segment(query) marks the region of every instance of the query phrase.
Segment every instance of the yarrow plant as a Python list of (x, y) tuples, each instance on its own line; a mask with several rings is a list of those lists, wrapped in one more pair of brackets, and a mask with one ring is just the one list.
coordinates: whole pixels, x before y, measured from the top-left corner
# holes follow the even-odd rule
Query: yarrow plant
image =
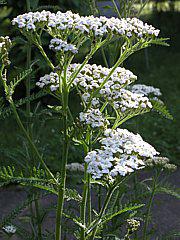
[[(131, 85), (138, 79), (132, 72), (120, 66), (132, 54), (153, 44), (166, 45), (165, 40), (158, 37), (160, 31), (136, 18), (114, 18), (87, 16), (81, 16), (70, 11), (53, 13), (45, 10), (41, 12), (29, 12), (18, 16), (12, 20), (12, 24), (33, 44), (39, 49), (50, 70), (36, 82), (36, 86), (59, 101), (59, 107), (55, 106), (63, 126), (62, 133), (63, 137), (62, 152), (58, 175), (51, 172), (31, 136), (24, 126), (17, 110), (17, 104), (13, 101), (13, 96), (16, 86), (29, 75), (32, 70), (26, 72), (25, 76), (12, 81), (7, 80), (7, 70), (10, 63), (8, 55), (11, 46), (11, 42), (8, 37), (0, 37), (1, 77), (7, 99), (21, 129), (28, 141), (30, 146), (37, 158), (44, 174), (34, 171), (35, 176), (29, 178), (30, 185), (54, 193), (58, 196), (56, 212), (56, 228), (52, 238), (58, 240), (63, 239), (63, 216), (74, 221), (78, 228), (74, 233), (75, 238), (83, 240), (102, 238), (102, 231), (105, 224), (119, 214), (140, 208), (143, 205), (136, 205), (123, 209), (119, 209), (114, 212), (108, 213), (108, 206), (117, 188), (135, 172), (156, 163), (160, 153), (148, 143), (144, 141), (140, 135), (130, 132), (126, 129), (121, 128), (122, 123), (135, 116), (154, 110), (161, 111), (160, 106), (157, 110), (157, 102), (163, 103), (158, 99), (161, 94), (159, 89), (139, 84)], [(111, 68), (89, 63), (90, 58), (102, 47), (115, 40), (121, 40), (122, 44), (118, 60)], [(76, 190), (69, 196), (66, 180), (67, 171), (79, 171), (84, 173), (82, 197)], [(91, 197), (92, 193), (92, 185), (105, 187), (104, 201), (99, 210), (92, 209)], [(69, 147), (72, 143), (81, 145), (83, 149), (84, 160), (80, 163), (68, 163)], [(80, 202), (79, 216), (73, 217), (69, 216), (64, 208), (65, 199), (73, 199)], [(81, 109), (79, 113), (73, 114), (69, 99), (71, 92), (78, 94)], [(42, 45), (43, 32), (49, 35), (49, 48), (56, 57), (56, 61), (49, 58)], [(81, 63), (74, 63), (80, 49), (87, 41), (90, 50)], [(1, 178), (15, 181), (14, 169), (1, 173)], [(128, 223), (132, 229), (131, 233), (139, 227), (139, 222), (134, 220), (136, 227), (131, 224), (131, 218)], [(23, 182), (24, 177), (18, 176), (18, 182), (27, 185), (29, 181)], [(41, 180), (36, 184), (32, 182), (41, 175)], [(39, 239), (43, 239), (40, 232)]]

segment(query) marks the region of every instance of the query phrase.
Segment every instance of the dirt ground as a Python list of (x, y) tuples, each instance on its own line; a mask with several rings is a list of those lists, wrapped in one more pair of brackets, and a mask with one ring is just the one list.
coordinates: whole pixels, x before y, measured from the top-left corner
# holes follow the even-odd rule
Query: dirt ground
[[(157, 195), (154, 201), (153, 210), (153, 226), (158, 230), (158, 234), (167, 234), (171, 231), (176, 230), (176, 232), (180, 231), (180, 205), (179, 201), (174, 197), (163, 194)], [(7, 215), (8, 213), (12, 211), (14, 207), (15, 207), (26, 199), (26, 195), (25, 191), (21, 188), (14, 186), (10, 186), (0, 190), (0, 219)], [(51, 212), (48, 217), (45, 221), (43, 229), (53, 229), (54, 222), (55, 218), (55, 213)], [(179, 188), (180, 169), (171, 175), (170, 179), (170, 183)], [(44, 207), (56, 202), (56, 197), (51, 195), (44, 198), (41, 203)], [(27, 210), (23, 211), (22, 215), (27, 215)], [(1, 234), (0, 235), (0, 240), (5, 240)], [(13, 237), (12, 240), (20, 240), (19, 238)], [(74, 240), (71, 238), (67, 237), (66, 240)]]

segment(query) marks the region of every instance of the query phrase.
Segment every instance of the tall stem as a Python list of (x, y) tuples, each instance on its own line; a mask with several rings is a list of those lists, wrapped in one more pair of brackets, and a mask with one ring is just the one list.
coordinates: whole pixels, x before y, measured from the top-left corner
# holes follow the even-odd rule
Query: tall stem
[(120, 13), (117, 5), (115, 1), (116, 0), (111, 0), (114, 6), (116, 12), (119, 18), (121, 18), (121, 14)]
[(58, 195), (58, 199), (56, 217), (56, 240), (61, 240), (62, 232), (62, 219), (63, 213), (64, 199), (66, 184), (66, 166), (68, 158), (69, 139), (68, 134), (68, 125), (67, 121), (68, 115), (68, 93), (67, 86), (65, 86), (63, 92), (63, 131), (64, 129), (63, 136), (63, 150), (61, 166), (61, 183), (59, 187)]
[[(87, 163), (85, 163), (84, 181), (83, 192), (82, 201), (80, 211), (80, 217), (83, 225), (86, 225), (86, 208), (87, 204), (88, 190), (88, 184), (87, 180), (88, 176), (87, 169)], [(81, 231), (81, 235), (80, 239), (83, 240), (85, 240), (85, 229), (82, 228)]]
[(33, 150), (40, 161), (44, 167), (47, 172), (54, 181), (57, 182), (54, 176), (51, 172), (42, 158), (38, 150), (32, 140), (27, 131), (23, 125), (19, 116), (17, 112), (16, 107), (12, 99), (9, 99), (10, 105), (11, 107), (17, 122), (20, 128), (24, 134)]
[(116, 188), (117, 187), (112, 187), (108, 192), (102, 208), (101, 207), (101, 211), (100, 211), (98, 219), (96, 224), (95, 225), (92, 235), (91, 240), (94, 240), (96, 235), (96, 233), (98, 229), (99, 224), (101, 221), (101, 219), (105, 212), (107, 208), (113, 193), (114, 193), (114, 192)]
[(145, 220), (145, 222), (143, 230), (143, 238), (141, 239), (146, 240), (147, 238), (147, 231), (149, 223), (149, 218), (150, 214), (153, 201), (156, 189), (156, 186), (158, 178), (160, 174), (160, 172), (158, 175), (157, 171), (153, 182), (151, 195), (147, 206), (147, 212)]
[[(91, 187), (90, 178), (90, 174), (88, 174), (87, 170), (88, 164), (86, 163), (85, 162), (84, 180), (83, 193), (83, 197), (80, 210), (80, 214), (81, 220), (84, 226), (85, 224), (86, 226), (86, 212), (88, 209), (88, 224), (92, 223), (91, 222), (91, 210), (92, 212), (91, 205)], [(91, 134), (88, 130), (86, 136), (86, 144), (84, 144), (84, 150), (85, 156), (91, 149)], [(81, 240), (84, 240), (85, 238), (85, 229), (81, 229)]]

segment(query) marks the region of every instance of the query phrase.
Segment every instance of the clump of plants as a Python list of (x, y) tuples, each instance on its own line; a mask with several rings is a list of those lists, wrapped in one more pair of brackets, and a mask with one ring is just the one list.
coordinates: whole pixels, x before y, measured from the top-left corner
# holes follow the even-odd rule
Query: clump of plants
[[(3, 220), (2, 225), (3, 232), (9, 237), (17, 233), (23, 239), (68, 239), (72, 234), (75, 239), (88, 240), (99, 239), (149, 239), (149, 226), (151, 206), (155, 193), (162, 191), (160, 174), (175, 170), (176, 166), (169, 163), (169, 159), (161, 157), (161, 154), (138, 134), (130, 132), (122, 127), (123, 123), (136, 116), (154, 111), (158, 111), (167, 117), (172, 118), (160, 98), (161, 94), (160, 90), (149, 86), (133, 84), (138, 79), (132, 72), (122, 67), (124, 61), (130, 56), (136, 52), (152, 45), (167, 45), (166, 39), (159, 38), (159, 30), (136, 18), (112, 18), (88, 16), (81, 16), (70, 11), (64, 13), (59, 11), (55, 13), (44, 10), (40, 12), (30, 12), (20, 15), (13, 19), (12, 23), (28, 41), (32, 45), (36, 46), (44, 58), (47, 64), (47, 74), (37, 79), (36, 84), (40, 92), (16, 103), (13, 98), (16, 87), (32, 73), (36, 68), (32, 65), (24, 72), (12, 80), (8, 75), (10, 62), (8, 54), (13, 44), (8, 37), (0, 37), (1, 66), (0, 77), (9, 106), (2, 108), (2, 114), (9, 112), (13, 113), (16, 120), (26, 139), (35, 159), (34, 165), (19, 173), (13, 166), (2, 167), (0, 171), (1, 184), (17, 183), (24, 186), (39, 190), (32, 190), (31, 195), (26, 203), (17, 210), (17, 212), (33, 202), (36, 208), (36, 214), (33, 234), (26, 229), (22, 235), (22, 226), (11, 225), (13, 219), (17, 216), (16, 212)], [(42, 156), (37, 144), (27, 126), (25, 126), (18, 110), (19, 106), (40, 96), (47, 93), (55, 98), (58, 104), (48, 107), (53, 115), (57, 115), (60, 123), (59, 138), (61, 143), (59, 147), (62, 156), (59, 160), (58, 172), (54, 173), (46, 162), (46, 156)], [(54, 231), (46, 233), (42, 228), (42, 212), (39, 199), (46, 193), (57, 195), (57, 203), (54, 207), (56, 211), (56, 219)], [(114, 41), (119, 41), (120, 47), (117, 60), (111, 68), (90, 63), (93, 56), (100, 48), (104, 48)], [(82, 190), (68, 188), (67, 179), (67, 173), (71, 172), (70, 177), (74, 177), (74, 170), (83, 173), (80, 186)], [(81, 146), (83, 150), (79, 163), (69, 163), (69, 150), (72, 145), (76, 147)], [(154, 174), (149, 185), (139, 180), (137, 174), (143, 169), (153, 169)], [(88, 52), (81, 63), (74, 61), (85, 43), (88, 48)], [(72, 93), (77, 95), (80, 112), (75, 112), (70, 100)], [(50, 49), (53, 57), (49, 57), (42, 43), (43, 36), (48, 36)], [(65, 207), (65, 201), (73, 201), (73, 207), (78, 209), (77, 213)], [(97, 204), (92, 203), (92, 195), (96, 200)], [(73, 221), (73, 230), (71, 234), (70, 228), (71, 224)]]

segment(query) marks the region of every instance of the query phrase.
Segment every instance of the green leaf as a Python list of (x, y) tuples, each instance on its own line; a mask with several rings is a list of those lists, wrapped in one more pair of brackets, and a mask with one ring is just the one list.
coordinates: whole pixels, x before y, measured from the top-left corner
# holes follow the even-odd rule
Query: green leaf
[(144, 206), (144, 204), (139, 204), (141, 205), (138, 205), (127, 207), (116, 212), (112, 214), (107, 214), (103, 217), (102, 222), (102, 224), (104, 224), (108, 222), (114, 218), (115, 217), (121, 214), (126, 212), (135, 210), (140, 208)]
[(3, 218), (2, 219), (0, 223), (0, 225), (1, 227), (9, 223), (17, 217), (25, 208), (31, 204), (34, 200), (39, 199), (39, 195), (37, 198), (37, 195), (34, 199), (34, 195), (33, 197), (29, 197), (23, 202), (14, 208), (13, 209), (12, 211)]
[(178, 199), (180, 199), (180, 190), (179, 192), (176, 188), (175, 190), (174, 187), (169, 185), (165, 186), (161, 186), (156, 189), (156, 193), (164, 193), (172, 196)]
[(169, 46), (169, 44), (164, 41), (166, 41), (170, 39), (168, 38), (156, 38), (158, 39), (153, 39), (148, 42), (151, 44), (152, 44), (164, 46)]
[(65, 199), (68, 201), (73, 200), (79, 202), (83, 201), (82, 200), (82, 198), (80, 194), (74, 189), (70, 189), (66, 188), (65, 195)]
[(70, 219), (77, 225), (81, 228), (86, 230), (86, 226), (80, 222), (80, 219), (77, 219), (67, 214), (63, 213), (63, 214), (66, 218)]
[[(30, 97), (26, 97), (17, 101), (15, 101), (16, 108), (17, 107), (19, 107), (29, 102), (31, 102), (40, 98), (48, 94), (48, 93), (43, 90), (41, 90), (37, 93), (33, 93)], [(0, 119), (5, 119), (5, 118), (10, 116), (12, 114), (12, 110), (11, 107), (9, 107), (3, 108), (1, 104), (1, 101), (0, 103)]]
[(24, 71), (20, 73), (19, 72), (19, 76), (18, 74), (10, 83), (10, 85), (12, 89), (13, 91), (17, 85), (29, 75), (32, 73), (32, 69), (28, 69)]
[(170, 120), (173, 120), (173, 117), (169, 112), (167, 108), (164, 103), (160, 100), (151, 100), (152, 105), (154, 110), (166, 118)]

